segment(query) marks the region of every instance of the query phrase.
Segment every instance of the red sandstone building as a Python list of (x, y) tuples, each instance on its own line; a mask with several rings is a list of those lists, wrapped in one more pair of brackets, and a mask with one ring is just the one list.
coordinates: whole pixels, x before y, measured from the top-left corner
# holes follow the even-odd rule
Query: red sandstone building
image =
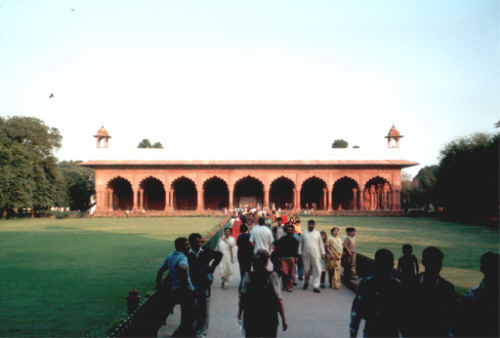
[(95, 136), (97, 140), (96, 159), (82, 164), (95, 170), (96, 209), (95, 215), (109, 215), (120, 213), (143, 215), (167, 215), (187, 213), (211, 213), (217, 210), (231, 210), (237, 207), (265, 206), (268, 210), (275, 208), (294, 210), (312, 209), (321, 214), (400, 214), (401, 169), (418, 164), (402, 159), (399, 146), (401, 135), (393, 125), (387, 136), (389, 146), (380, 153), (364, 153), (362, 149), (331, 149), (330, 153), (319, 155), (287, 156), (268, 158), (239, 159), (233, 156), (229, 159), (220, 156), (216, 158), (186, 158), (186, 154), (177, 154), (161, 149), (136, 149), (120, 152), (110, 148), (108, 142), (110, 135), (102, 126)]

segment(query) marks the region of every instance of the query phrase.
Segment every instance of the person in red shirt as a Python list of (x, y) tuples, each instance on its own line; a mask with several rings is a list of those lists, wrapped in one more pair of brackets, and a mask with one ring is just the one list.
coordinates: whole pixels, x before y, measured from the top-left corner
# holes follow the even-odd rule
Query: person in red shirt
[(241, 220), (240, 215), (238, 215), (235, 220), (232, 227), (232, 235), (236, 241), (240, 233), (240, 226), (242, 225), (242, 221)]

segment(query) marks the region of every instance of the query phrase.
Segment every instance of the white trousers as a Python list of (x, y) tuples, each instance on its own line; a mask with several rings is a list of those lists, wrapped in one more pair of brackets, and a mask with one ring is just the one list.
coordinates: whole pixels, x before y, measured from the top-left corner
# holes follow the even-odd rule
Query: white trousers
[(304, 254), (303, 257), (304, 270), (305, 278), (305, 282), (308, 283), (310, 282), (313, 288), (320, 288), (320, 278), (321, 270), (320, 257), (316, 257), (315, 255), (308, 254)]

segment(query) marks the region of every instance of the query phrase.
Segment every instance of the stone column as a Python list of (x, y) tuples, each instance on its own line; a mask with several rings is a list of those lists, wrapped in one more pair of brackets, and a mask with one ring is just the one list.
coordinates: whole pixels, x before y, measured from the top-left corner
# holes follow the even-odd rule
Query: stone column
[(358, 208), (358, 201), (357, 194), (358, 190), (355, 186), (353, 189), (352, 187), (353, 195), (353, 210), (357, 210)]
[(137, 210), (138, 206), (138, 191), (134, 189), (132, 189), (133, 193), (133, 205), (132, 210)]
[(395, 190), (396, 202), (395, 200), (396, 210), (401, 210), (400, 190)]
[(364, 190), (362, 189), (360, 189), (359, 196), (359, 210), (364, 210)]
[(105, 202), (106, 200), (105, 207), (106, 209), (111, 210), (113, 209), (113, 193), (112, 189), (108, 189), (110, 188), (106, 189), (106, 197)]
[(301, 198), (300, 200), (301, 193), (301, 189), (299, 189), (301, 188), (297, 189), (297, 209), (300, 209), (301, 207)]
[(396, 202), (397, 198), (396, 195), (396, 191), (393, 190), (391, 194), (392, 200), (391, 206), (391, 210), (397, 210), (397, 206)]
[(333, 192), (331, 192), (327, 191), (327, 196), (328, 200), (327, 209), (328, 211), (332, 211), (332, 205), (333, 195), (332, 197)]
[(200, 211), (204, 209), (203, 206), (203, 200), (204, 190), (205, 189), (201, 188), (197, 190), (197, 211)]
[(138, 206), (140, 210), (143, 210), (144, 208), (144, 189), (140, 188), (139, 191), (139, 197)]
[(170, 200), (170, 190), (166, 190), (168, 191), (165, 191), (165, 202), (164, 211), (168, 211), (170, 206), (169, 204)]
[(269, 202), (269, 193), (270, 191), (264, 187), (263, 190), (263, 207), (264, 207), (268, 208)]
[(229, 208), (230, 210), (234, 208), (233, 203), (233, 192), (230, 188), (228, 192), (229, 196)]
[(326, 209), (327, 203), (327, 188), (323, 188), (323, 201), (321, 207), (321, 209)]

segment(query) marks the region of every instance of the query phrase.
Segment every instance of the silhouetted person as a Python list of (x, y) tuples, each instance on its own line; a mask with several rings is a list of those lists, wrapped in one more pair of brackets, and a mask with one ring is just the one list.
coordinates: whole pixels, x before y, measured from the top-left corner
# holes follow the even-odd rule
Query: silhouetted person
[(189, 265), (187, 255), (189, 248), (188, 240), (184, 237), (180, 237), (175, 240), (175, 251), (168, 255), (157, 273), (156, 284), (156, 289), (159, 290), (163, 274), (168, 269), (170, 273), (172, 284), (172, 304), (181, 304), (181, 322), (179, 326), (173, 334), (173, 336), (179, 337), (190, 337), (194, 335), (193, 327), (195, 310), (194, 295), (194, 288), (191, 282), (189, 271)]
[(416, 281), (416, 277), (419, 273), (419, 267), (418, 260), (416, 256), (412, 254), (412, 246), (408, 244), (403, 244), (402, 250), (403, 256), (399, 257), (397, 269), (398, 276), (403, 286), (410, 285), (414, 284)]
[(243, 314), (243, 326), (246, 337), (276, 337), (278, 324), (278, 313), (280, 314), (284, 331), (288, 326), (286, 321), (280, 288), (280, 282), (277, 274), (266, 269), (270, 256), (266, 249), (259, 249), (254, 258), (254, 271), (246, 274), (240, 284), (239, 293), (239, 307), (237, 316), (240, 321)]
[(399, 314), (400, 308), (400, 283), (396, 278), (391, 275), (394, 265), (394, 256), (388, 249), (379, 249), (375, 254), (375, 271), (373, 276), (369, 276), (361, 280), (358, 287), (357, 293), (353, 302), (351, 312), (350, 337), (356, 337), (361, 319), (365, 319), (364, 337), (397, 337), (400, 324), (400, 318)]
[(240, 235), (238, 236), (236, 244), (238, 248), (237, 254), (238, 264), (239, 262), (240, 276), (242, 280), (246, 272), (250, 272), (253, 258), (253, 248), (250, 242), (250, 235), (248, 232), (248, 228), (246, 224), (242, 224), (240, 227)]
[(408, 334), (424, 337), (440, 337), (452, 335), (452, 324), (457, 315), (456, 308), (456, 304), (457, 296), (455, 290), (454, 285), (442, 278), (439, 274), (441, 270), (444, 256), (440, 249), (433, 247), (427, 247), (422, 254), (422, 263), (425, 267), (425, 271), (417, 276), (417, 281), (413, 294), (413, 302), (411, 324), (408, 328)]
[(479, 286), (469, 291), (459, 301), (461, 315), (459, 325), (461, 327), (460, 334), (466, 336), (489, 337), (499, 337), (499, 287), (499, 266), (500, 262), (498, 253), (488, 252), (482, 255), (480, 262), (480, 267), (481, 271), (484, 275), (484, 279), (481, 281)]
[(205, 246), (202, 247), (202, 236), (198, 233), (192, 233), (189, 237), (190, 248), (188, 254), (189, 269), (191, 280), (195, 290), (194, 295), (196, 307), (195, 330), (196, 336), (203, 336), (207, 333), (209, 318), (209, 307), (211, 291), (211, 286), (213, 279), (213, 272), (222, 259), (222, 253), (211, 249)]

